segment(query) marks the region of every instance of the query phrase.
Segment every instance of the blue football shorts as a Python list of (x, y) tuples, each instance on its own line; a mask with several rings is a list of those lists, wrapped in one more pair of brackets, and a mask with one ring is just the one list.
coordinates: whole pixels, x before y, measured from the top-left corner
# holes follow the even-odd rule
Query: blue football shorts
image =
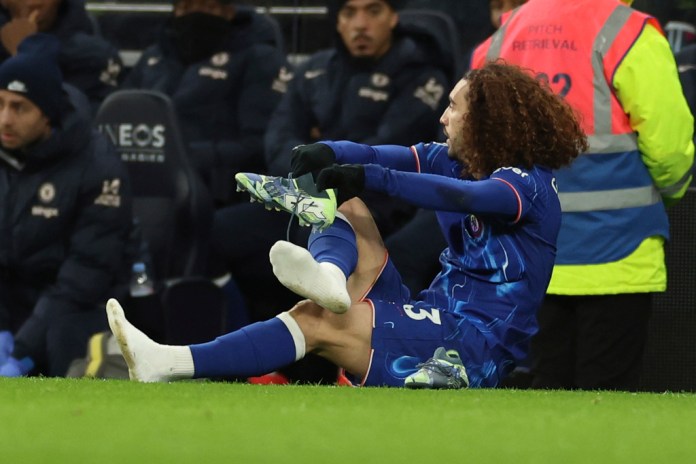
[(383, 271), (365, 299), (373, 308), (372, 354), (367, 376), (363, 379), (345, 374), (355, 385), (403, 387), (405, 377), (418, 370), (417, 365), (432, 357), (435, 350), (441, 346), (458, 352), (466, 368), (471, 387), (495, 387), (500, 381), (498, 366), (510, 362), (490, 349), (486, 339), (476, 327), (480, 322), (472, 317), (437, 308), (425, 302), (411, 300), (409, 293), (389, 258)]

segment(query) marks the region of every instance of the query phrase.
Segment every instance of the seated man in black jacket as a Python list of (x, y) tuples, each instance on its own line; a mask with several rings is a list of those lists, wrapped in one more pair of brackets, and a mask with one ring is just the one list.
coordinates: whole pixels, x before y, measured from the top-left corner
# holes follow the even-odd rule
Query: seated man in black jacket
[(65, 82), (76, 87), (87, 95), (94, 111), (109, 93), (116, 89), (122, 74), (122, 64), (116, 48), (95, 33), (93, 24), (87, 14), (83, 0), (0, 0), (0, 62), (16, 54), (18, 44), (30, 35), (42, 32), (56, 36), (61, 44), (59, 63)]
[(263, 169), (263, 135), (272, 112), (280, 100), (286, 84), (282, 79), (285, 57), (275, 42), (276, 38), (268, 21), (251, 8), (234, 4), (231, 0), (175, 0), (173, 14), (158, 41), (145, 51), (125, 81), (122, 87), (157, 90), (171, 97), (178, 115), (190, 159), (202, 176), (218, 205), (234, 202), (234, 174), (239, 170)]
[[(270, 122), (264, 139), (268, 174), (286, 176), (290, 170), (290, 155), (293, 147), (326, 139), (358, 141), (367, 144), (412, 144), (422, 139), (436, 139), (439, 129), (439, 116), (448, 102), (444, 91), (451, 86), (452, 64), (435, 46), (437, 31), (408, 29), (400, 24), (395, 0), (343, 0), (330, 3), (329, 14), (336, 18), (337, 44), (334, 48), (316, 53), (298, 68)], [(262, 320), (274, 315), (267, 312), (269, 308), (283, 308), (296, 298), (280, 285), (269, 289), (269, 282), (275, 282), (266, 254), (271, 245), (285, 236), (287, 220), (248, 204), (241, 204), (219, 211), (214, 224), (214, 241), (246, 298), (254, 320)], [(412, 207), (383, 196), (363, 196), (385, 237), (410, 218), (414, 211)], [(305, 243), (308, 231), (295, 229), (296, 236), (290, 238), (297, 243)]]
[(0, 227), (4, 233), (0, 245), (0, 376), (16, 376), (37, 373), (55, 376), (64, 375), (72, 359), (83, 356), (90, 334), (107, 327), (100, 307), (117, 285), (128, 280), (127, 245), (132, 222), (131, 199), (125, 169), (106, 139), (92, 128), (90, 119), (72, 105), (62, 87), (63, 82), (57, 62), (59, 43), (55, 37), (40, 33), (31, 35), (19, 45), (17, 54), (0, 64)]

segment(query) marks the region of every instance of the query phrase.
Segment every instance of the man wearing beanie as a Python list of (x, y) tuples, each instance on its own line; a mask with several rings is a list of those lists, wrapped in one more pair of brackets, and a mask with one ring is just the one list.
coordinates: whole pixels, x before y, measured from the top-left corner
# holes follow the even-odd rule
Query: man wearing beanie
[(128, 267), (124, 259), (131, 223), (131, 202), (124, 167), (105, 139), (91, 127), (90, 120), (73, 107), (63, 91), (61, 74), (57, 62), (59, 43), (55, 37), (40, 33), (27, 37), (18, 47), (17, 54), (0, 64), (0, 197), (3, 201), (0, 211), (0, 230), (4, 231), (0, 245), (0, 376), (15, 376), (36, 373), (55, 376), (64, 375), (72, 359), (83, 356), (89, 335), (105, 327), (102, 304), (119, 278), (123, 281), (128, 278)]
[[(336, 27), (336, 44), (334, 48), (317, 52), (297, 69), (285, 95), (272, 118), (265, 136), (265, 149), (269, 175), (287, 176), (290, 171), (290, 157), (293, 147), (325, 139), (350, 140), (366, 144), (397, 144), (410, 145), (421, 140), (437, 140), (439, 133), (438, 120), (447, 102), (446, 89), (450, 88), (451, 63), (438, 60), (439, 51), (430, 47), (431, 42), (399, 22), (398, 9), (400, 2), (395, 0), (343, 0), (329, 2), (329, 14)], [(229, 268), (250, 304), (253, 318), (258, 321), (269, 317), (268, 308), (281, 308), (294, 302), (295, 296), (276, 284), (266, 256), (269, 248), (278, 239), (285, 236), (286, 220), (244, 203), (219, 211), (216, 215), (214, 226), (214, 244), (225, 258)], [(413, 206), (372, 193), (363, 195), (384, 237), (393, 232), (413, 214)], [(308, 230), (293, 229), (299, 236), (292, 238), (298, 243), (305, 243)], [(433, 31), (418, 30), (430, 40)]]
[(190, 159), (210, 189), (217, 205), (222, 205), (241, 200), (242, 196), (235, 196), (234, 174), (239, 171), (264, 168), (263, 151), (263, 135), (271, 114), (285, 90), (285, 83), (281, 78), (285, 57), (270, 26), (269, 20), (256, 13), (253, 8), (235, 4), (228, 0), (175, 0), (172, 15), (157, 42), (145, 50), (125, 81), (122, 87), (157, 90), (170, 96), (177, 112)]
[(121, 75), (122, 65), (117, 49), (105, 40), (94, 33), (94, 26), (85, 9), (84, 0), (0, 0), (0, 62), (16, 54), (18, 44), (31, 35), (43, 32), (57, 37), (61, 45), (58, 62), (64, 77), (64, 81), (74, 86), (87, 95), (94, 110), (105, 97), (116, 88)]

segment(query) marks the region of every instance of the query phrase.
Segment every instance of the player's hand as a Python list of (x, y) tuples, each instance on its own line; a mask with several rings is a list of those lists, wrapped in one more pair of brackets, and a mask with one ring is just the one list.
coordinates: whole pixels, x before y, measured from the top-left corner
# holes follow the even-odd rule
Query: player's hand
[(25, 38), (38, 32), (38, 27), (37, 23), (38, 15), (38, 10), (35, 10), (26, 17), (18, 17), (5, 24), (0, 30), (0, 41), (5, 49), (13, 56), (17, 54), (17, 49), (19, 45)]
[(316, 185), (319, 191), (321, 191), (332, 188), (337, 190), (338, 203), (340, 204), (358, 195), (364, 190), (365, 184), (365, 170), (363, 165), (356, 164), (340, 165), (335, 164), (332, 166), (321, 170), (316, 181)]
[(315, 179), (321, 170), (332, 165), (336, 161), (336, 156), (334, 152), (328, 145), (321, 143), (313, 143), (315, 144), (301, 145), (294, 148), (291, 155), (291, 168), (292, 176), (296, 178), (310, 172), (313, 174)]

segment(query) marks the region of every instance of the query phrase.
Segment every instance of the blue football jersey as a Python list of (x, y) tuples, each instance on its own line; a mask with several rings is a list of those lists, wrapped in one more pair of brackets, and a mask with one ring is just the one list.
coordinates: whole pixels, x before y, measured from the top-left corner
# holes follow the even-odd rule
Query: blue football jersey
[[(526, 343), (537, 330), (536, 311), (542, 302), (551, 277), (556, 251), (556, 242), (561, 222), (561, 210), (553, 175), (550, 169), (538, 167), (529, 170), (514, 167), (497, 169), (487, 180), (471, 182), (476, 183), (492, 181), (502, 183), (512, 191), (518, 203), (516, 216), (512, 219), (496, 215), (482, 205), (469, 212), (437, 212), (439, 223), (449, 246), (440, 255), (442, 269), (427, 289), (417, 297), (439, 307), (473, 316), (482, 323), (480, 329), (492, 344), (501, 345), (519, 360), (526, 355)], [(452, 176), (456, 176), (461, 170), (462, 166), (448, 158), (446, 145), (432, 144), (417, 146), (417, 151), (426, 161), (421, 164), (423, 172)]]
[(526, 357), (528, 341), (537, 330), (536, 311), (542, 302), (552, 273), (561, 218), (561, 210), (552, 170), (539, 166), (528, 169), (517, 167), (502, 167), (483, 180), (462, 180), (463, 165), (448, 156), (447, 146), (439, 143), (420, 144), (410, 148), (391, 146), (371, 147), (344, 142), (331, 142), (340, 163), (356, 162), (365, 164), (366, 188), (384, 192), (424, 208), (435, 210), (448, 246), (440, 256), (442, 269), (428, 288), (421, 292), (416, 298), (440, 309), (465, 315), (476, 324), (494, 351), (502, 349), (518, 361)]

